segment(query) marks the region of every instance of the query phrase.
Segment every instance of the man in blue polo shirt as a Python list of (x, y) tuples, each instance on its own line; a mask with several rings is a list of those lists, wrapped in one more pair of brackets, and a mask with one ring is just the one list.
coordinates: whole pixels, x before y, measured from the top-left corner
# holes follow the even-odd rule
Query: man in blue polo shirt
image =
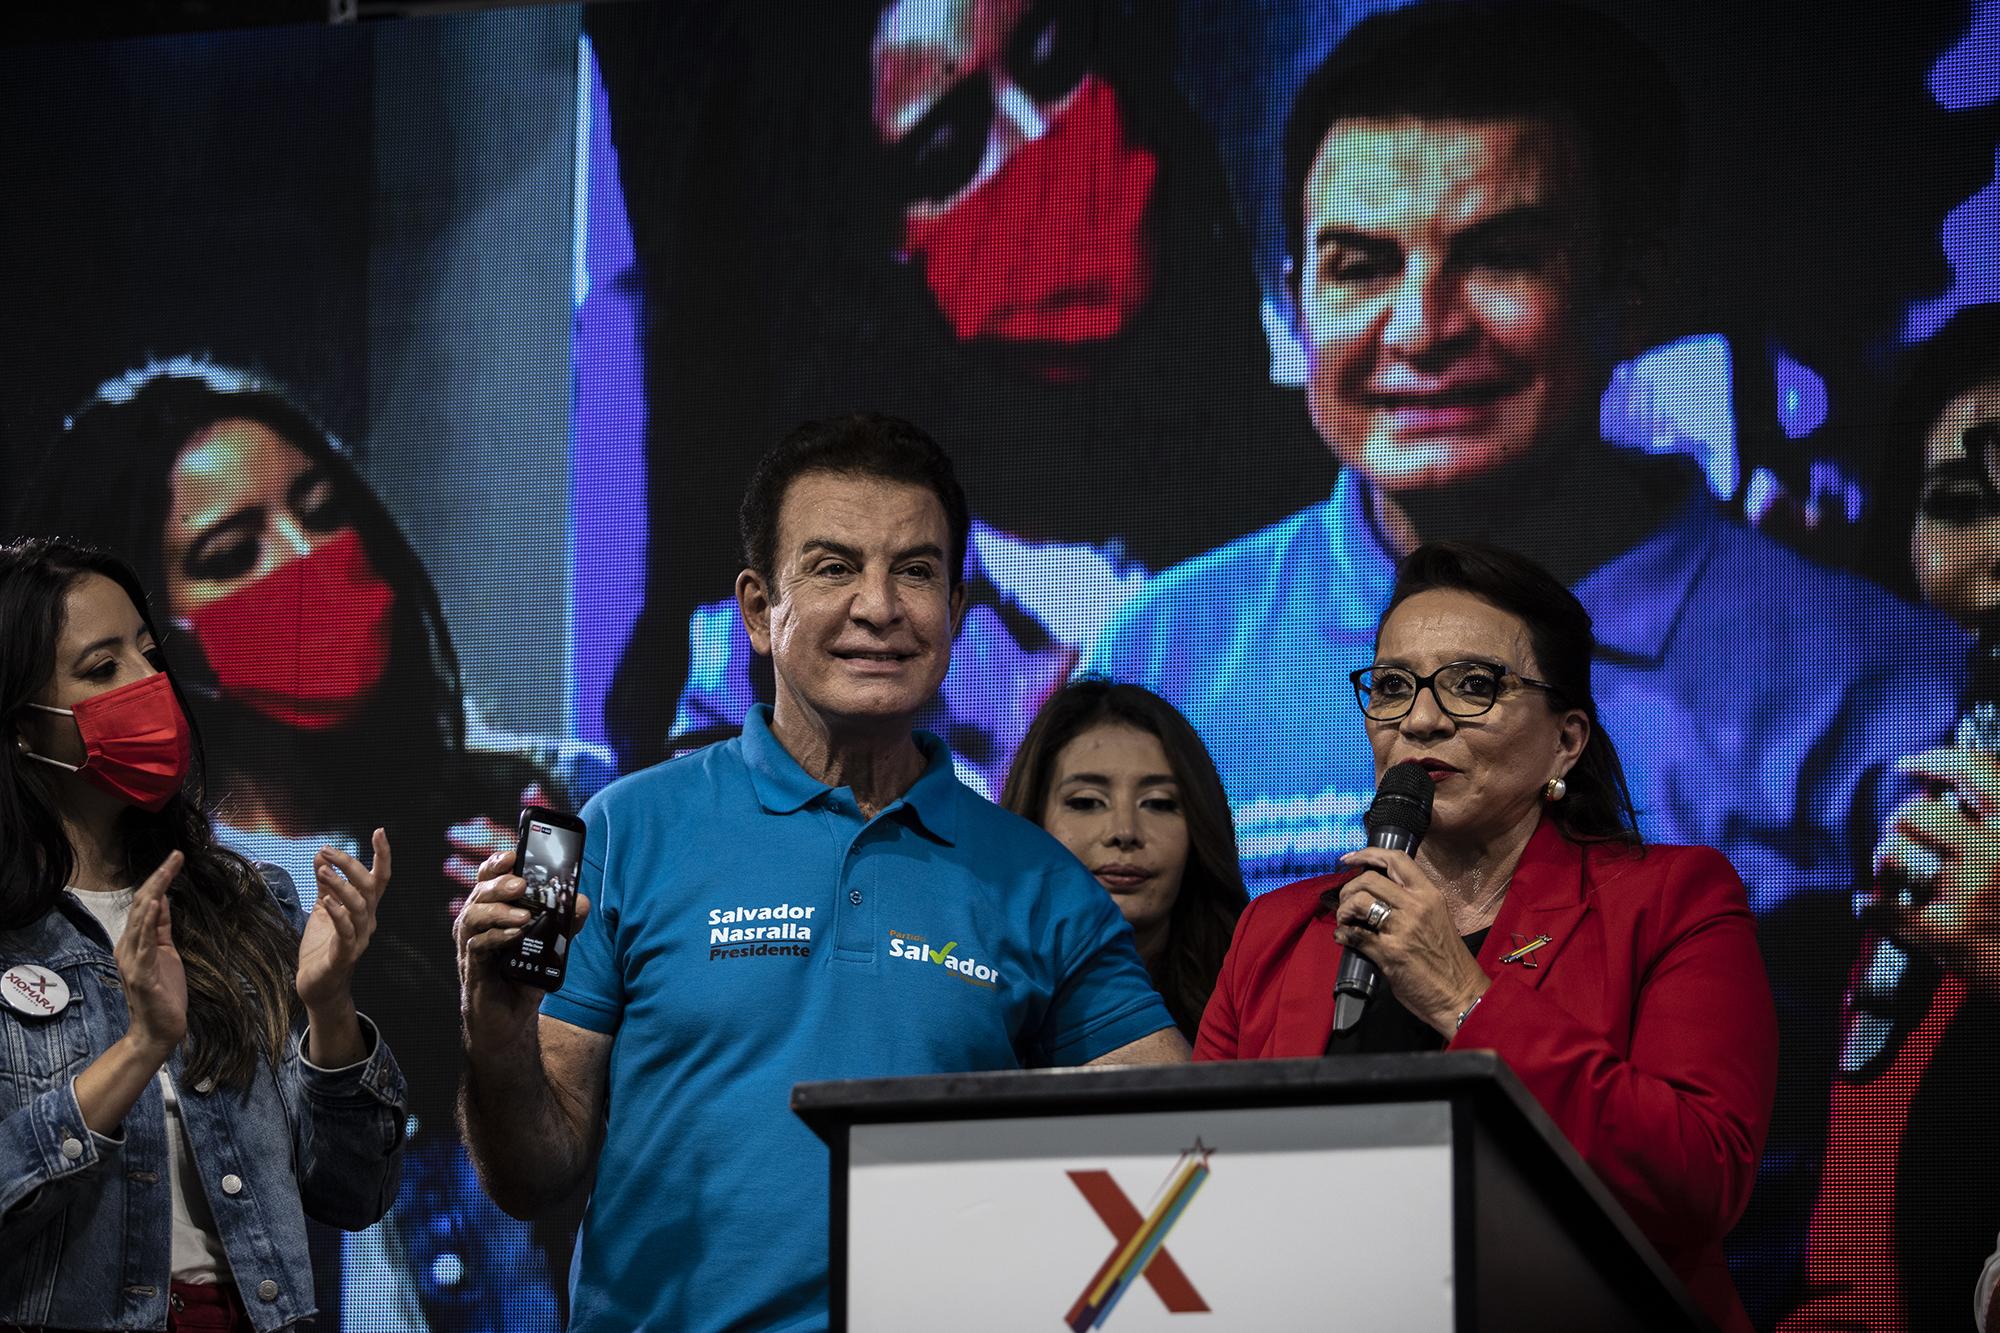
[(962, 787), (945, 745), (911, 725), (943, 680), (962, 605), (968, 511), (947, 459), (921, 431), (888, 417), (861, 416), (803, 426), (762, 461), (744, 499), (738, 601), (756, 649), (773, 657), (776, 705), (752, 710), (741, 736), (616, 782), (589, 803), (578, 930), (563, 991), (546, 997), (511, 986), (488, 962), (519, 931), (521, 886), (507, 855), (492, 859), (458, 922), (469, 1071), (461, 1102), (467, 1141), (492, 1196), (515, 1216), (535, 1215), (571, 1192), (597, 1164), (572, 1276), (572, 1330), (812, 1329), (826, 1324), (827, 1153), (788, 1110), (795, 1081), (1048, 1065), (1179, 1060), (1187, 1049), (1147, 978), (1119, 912), (1081, 865), (1048, 836)]

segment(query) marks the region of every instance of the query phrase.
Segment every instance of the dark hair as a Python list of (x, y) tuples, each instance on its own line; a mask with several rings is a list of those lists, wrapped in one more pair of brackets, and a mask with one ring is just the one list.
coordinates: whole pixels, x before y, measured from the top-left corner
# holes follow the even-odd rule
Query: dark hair
[(108, 381), (66, 421), (17, 516), (20, 530), (132, 553), (141, 586), (163, 592), (167, 585), (163, 554), (173, 468), (191, 437), (220, 421), (241, 418), (267, 426), (329, 478), (342, 524), (353, 527), (370, 562), (395, 592), (388, 675), (363, 714), (348, 726), (323, 733), (299, 733), (250, 710), (222, 692), (194, 634), (171, 635), (165, 646), (178, 678), (203, 705), (211, 738), (231, 764), (253, 754), (284, 754), (293, 772), (324, 776), (314, 803), (335, 816), (321, 822), (365, 835), (384, 800), (378, 739), (388, 734), (413, 762), (399, 766), (411, 797), (435, 790), (440, 763), (463, 748), (465, 723), (460, 669), (434, 585), (401, 529), (330, 432), (285, 389), (251, 374), (186, 357), (152, 364)]
[(1890, 413), (1899, 435), (1910, 432), (1920, 440), (1954, 398), (1981, 383), (2000, 380), (2000, 303), (1979, 303), (1961, 307), (1936, 332), (1907, 352), (1898, 376)]
[(1551, 121), (1576, 136), (1600, 198), (1607, 279), (1647, 249), (1664, 249), (1678, 221), (1687, 154), (1681, 97), (1663, 61), (1624, 26), (1604, 14), (1552, 0), (1521, 4), (1473, 0), (1434, 0), (1372, 15), (1355, 26), (1312, 74), (1294, 100), (1283, 139), (1283, 214), (1289, 254), (1303, 267), (1303, 198), (1307, 177), (1328, 133), (1339, 120), (1400, 117), (1486, 121), (1523, 118)]
[[(277, 1067), (299, 1009), (293, 985), (298, 942), (261, 877), (241, 857), (215, 843), (202, 803), (201, 746), (196, 734), (193, 765), (184, 788), (156, 813), (132, 806), (120, 822), (126, 871), (135, 881), (176, 849), (185, 857), (182, 873), (169, 890), (174, 940), (185, 966), (188, 992), (188, 1076), (247, 1088), (261, 1054)], [(30, 539), (0, 546), (0, 715), (15, 730), (22, 709), (51, 682), (70, 591), (88, 576), (100, 575), (118, 584), (153, 631), (144, 591), (131, 567), (107, 553), (55, 540)], [(0, 747), (0, 930), (26, 927), (54, 909), (75, 871), (74, 854), (62, 822), (56, 775), (18, 750), (11, 736)]]
[(1546, 697), (1551, 711), (1581, 710), (1591, 728), (1583, 752), (1567, 775), (1568, 793), (1546, 808), (1559, 829), (1573, 841), (1618, 841), (1637, 845), (1641, 841), (1627, 779), (1613, 741), (1602, 727), (1591, 687), (1591, 666), (1595, 643), (1590, 615), (1569, 589), (1540, 565), (1512, 551), (1476, 543), (1439, 541), (1420, 545), (1403, 560), (1391, 598), (1378, 624), (1377, 634), (1398, 605), (1420, 593), (1442, 589), (1467, 593), (1515, 617), (1524, 625), (1541, 676), (1553, 687)]
[(2000, 382), (2000, 303), (1979, 303), (1960, 308), (1932, 336), (1905, 352), (1888, 398), (1886, 420), (1881, 423), (1885, 438), (1862, 532), (1863, 564), (1872, 576), (1913, 601), (1923, 599), (1911, 565), (1912, 532), (1922, 491), (1928, 434), (1952, 399), (1984, 382)]
[(956, 588), (962, 582), (970, 523), (969, 508), (949, 458), (929, 435), (909, 421), (882, 413), (860, 412), (835, 418), (803, 422), (760, 459), (746, 489), (738, 516), (743, 561), (769, 583), (775, 575), (778, 518), (787, 489), (801, 475), (818, 472), (877, 478), (929, 489), (938, 497), (947, 519), (951, 545), (948, 555), (950, 587)]
[(1247, 903), (1230, 806), (1211, 755), (1193, 727), (1171, 704), (1144, 688), (1091, 677), (1067, 684), (1045, 702), (1016, 752), (1005, 782), (1000, 804), (1038, 824), (1043, 824), (1058, 755), (1076, 737), (1101, 724), (1125, 725), (1156, 737), (1164, 750), (1177, 785), (1189, 832), (1189, 853), (1180, 891), (1169, 916), (1166, 951), (1148, 969), (1178, 1026), (1192, 1041), (1215, 983), (1238, 918)]

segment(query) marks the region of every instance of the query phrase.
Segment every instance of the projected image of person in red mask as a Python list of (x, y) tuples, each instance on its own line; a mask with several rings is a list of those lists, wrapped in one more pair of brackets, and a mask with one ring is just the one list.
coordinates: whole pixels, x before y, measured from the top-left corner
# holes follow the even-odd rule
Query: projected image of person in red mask
[(1150, 294), (1155, 259), (1145, 223), (1158, 171), (1156, 154), (1133, 143), (1117, 93), (1090, 64), (1091, 29), (1080, 6), (1018, 0), (967, 0), (954, 4), (898, 0), (880, 13), (871, 55), (873, 125), (892, 155), (891, 177), (905, 197), (903, 254), (923, 267), (924, 279), (959, 340), (1001, 340), (1036, 349), (1050, 377), (1074, 372), (1063, 353), (1116, 336)]
[[(644, 434), (650, 483), (645, 598), (605, 702), (606, 729), (629, 768), (734, 730), (771, 689), (728, 594), (736, 573), (733, 516), (712, 497), (740, 493), (767, 442), (800, 421), (865, 406), (921, 422), (947, 440), (975, 513), (967, 561), (968, 613), (938, 705), (921, 723), (950, 743), (964, 779), (995, 795), (1028, 719), (1092, 644), (1104, 621), (1154, 573), (1324, 495), (1333, 470), (1295, 391), (1275, 385), (1266, 304), (1239, 209), (1194, 91), (1179, 82), (1177, 7), (1124, 0), (773, 0), (758, 6), (601, 6), (584, 13), (609, 128), (589, 163), (601, 189), (592, 226), (629, 219), (631, 271), (600, 273), (579, 318), (579, 365), (604, 366), (605, 348), (641, 329), (644, 377), (588, 379), (579, 393), (579, 421), (621, 420)], [(590, 324), (621, 292), (642, 306)]]
[[(163, 648), (209, 742), (217, 840), (246, 856), (289, 869), (311, 907), (311, 856), (322, 844), (356, 853), (384, 814), (403, 869), (401, 894), (384, 902), (380, 933), (356, 987), (395, 1048), (456, 1056), (456, 977), (440, 942), (478, 863), (494, 851), (512, 848), (515, 813), (523, 803), (560, 804), (565, 793), (546, 767), (556, 746), (523, 753), (483, 748), (467, 739), (475, 723), (436, 589), (400, 527), (330, 434), (286, 392), (242, 373), (199, 362), (175, 360), (110, 380), (64, 425), (18, 517), (25, 534), (63, 534), (128, 552), (168, 631)], [(449, 1115), (453, 1077), (417, 1079), (410, 1105), (422, 1129), (410, 1157), (411, 1193), (429, 1192), (432, 1172), (453, 1173), (461, 1162)], [(460, 1280), (449, 1291), (422, 1295), (459, 1296), (480, 1285)]]
[[(238, 417), (204, 428), (185, 444), (170, 479), (173, 499), (165, 534), (166, 588), (178, 618), (194, 631), (222, 692), (275, 722), (308, 731), (334, 730), (354, 722), (381, 684), (389, 664), (395, 595), (371, 563), (357, 529), (343, 525), (331, 476), (262, 422)], [(298, 644), (293, 654), (272, 653), (273, 641)]]
[(411, 831), (406, 845), (430, 848), (410, 860), (435, 866), (432, 905), (441, 920), (481, 858), (512, 843), (513, 812), (527, 797), (552, 794), (544, 773), (519, 756), (480, 752), (468, 745), (465, 690), (435, 587), (400, 528), (330, 435), (286, 393), (238, 372), (191, 361), (163, 363), (109, 382), (65, 425), (21, 517), (24, 530), (77, 533), (135, 554), (142, 579), (155, 591), (173, 631), (167, 651), (184, 659), (206, 730), (217, 737), (223, 833), (282, 865), (287, 841), (349, 834), (350, 806), (384, 785), (404, 788), (405, 810), (424, 811), (433, 828)]

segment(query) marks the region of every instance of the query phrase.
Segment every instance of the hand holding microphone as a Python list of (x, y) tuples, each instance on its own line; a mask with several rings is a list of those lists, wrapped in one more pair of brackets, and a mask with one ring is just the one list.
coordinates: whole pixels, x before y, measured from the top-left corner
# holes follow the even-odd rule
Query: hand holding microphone
[(1899, 762), (1899, 769), (1923, 782), (1929, 790), (1898, 807), (1875, 857), (1880, 882), (1904, 891), (1886, 893), (1862, 915), (1895, 939), (1926, 954), (1990, 994), (2000, 995), (2000, 754), (1952, 746), (1911, 756)]
[(2000, 824), (2000, 757), (1981, 749), (1955, 745), (1905, 757), (1897, 768), (1919, 780), (1924, 789), (1894, 810), (1874, 857), (1874, 886), (1855, 901), (1862, 924), (1876, 935), (1849, 996), (1850, 1009), (1843, 1036), (1838, 1072), (1850, 1082), (1866, 1082), (1888, 1067), (1901, 1044), (1928, 1011), (1943, 968), (1958, 973), (1986, 992), (2000, 995)]
[(1470, 987), (1479, 987), (1478, 967), (1459, 940), (1444, 895), (1412, 860), (1430, 827), (1430, 808), (1437, 786), (1421, 764), (1405, 763), (1385, 772), (1367, 816), (1368, 847), (1341, 860), (1363, 872), (1340, 887), (1340, 976), (1334, 985), (1334, 1032), (1347, 1033), (1360, 1023), (1382, 973), (1377, 958), (1391, 961), (1398, 995), (1408, 1010), (1447, 1035)]
[(2000, 623), (1987, 623), (1971, 658), (1970, 680), (1952, 745), (1904, 758), (1897, 768), (1918, 779), (1925, 789), (1896, 809), (1875, 855), (1875, 891), (1857, 895), (1856, 911), (1875, 936), (1851, 992), (1839, 1064), (1839, 1075), (1851, 1082), (1866, 1082), (1891, 1065), (1903, 1041), (1928, 1012), (1943, 969), (1956, 973), (1987, 995), (2000, 995)]
[[(1369, 834), (1368, 847), (1414, 855), (1430, 823), (1436, 784), (1420, 765), (1408, 762), (1394, 766), (1385, 774), (1364, 820)], [(1346, 947), (1335, 988), (1334, 1031), (1344, 1033), (1356, 1026), (1375, 990), (1380, 975), (1377, 965), (1357, 948)], [(1395, 908), (1378, 898), (1371, 906), (1363, 928), (1378, 932)], [(1343, 905), (1350, 897), (1343, 889)]]

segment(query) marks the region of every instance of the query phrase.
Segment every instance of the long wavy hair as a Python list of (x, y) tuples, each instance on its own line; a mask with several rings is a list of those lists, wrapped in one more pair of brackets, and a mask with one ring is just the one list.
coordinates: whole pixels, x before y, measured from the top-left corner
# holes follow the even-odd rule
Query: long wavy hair
[[(187, 1077), (247, 1088), (260, 1056), (277, 1068), (290, 1030), (302, 1014), (293, 984), (299, 942), (261, 877), (243, 858), (215, 843), (202, 798), (203, 750), (196, 733), (190, 774), (182, 789), (157, 814), (131, 806), (119, 824), (125, 872), (135, 882), (176, 849), (185, 857), (182, 872), (169, 889), (174, 941), (184, 963), (188, 993)], [(0, 716), (14, 729), (25, 705), (46, 689), (53, 674), (69, 593), (88, 576), (100, 575), (121, 586), (159, 642), (142, 586), (131, 567), (109, 553), (53, 539), (28, 539), (0, 546)], [(59, 776), (9, 743), (0, 745), (0, 930), (26, 927), (55, 909), (75, 871), (75, 853), (63, 828)], [(168, 673), (184, 712), (188, 703)]]
[[(339, 522), (354, 529), (370, 562), (394, 592), (389, 669), (380, 689), (353, 723), (321, 733), (299, 731), (255, 712), (221, 691), (196, 635), (182, 631), (163, 644), (178, 680), (200, 706), (207, 731), (229, 769), (263, 756), (281, 757), (286, 780), (309, 788), (307, 806), (318, 828), (342, 828), (364, 840), (385, 805), (419, 802), (437, 789), (444, 768), (465, 743), (462, 676), (434, 584), (407, 539), (336, 438), (284, 388), (246, 372), (187, 357), (157, 362), (107, 381), (64, 424), (14, 516), (20, 533), (55, 536), (128, 555), (143, 587), (165, 593), (164, 536), (176, 463), (194, 435), (224, 420), (241, 419), (265, 425), (328, 477)], [(393, 737), (398, 763), (382, 764), (383, 737)]]
[[(165, 596), (165, 532), (174, 466), (194, 435), (224, 420), (247, 419), (271, 429), (329, 479), (340, 525), (354, 529), (371, 564), (394, 591), (389, 665), (382, 684), (352, 722), (321, 732), (300, 730), (262, 715), (221, 690), (196, 634), (180, 627), (163, 641), (166, 657), (217, 755), (215, 775), (280, 790), (312, 833), (345, 836), (365, 847), (374, 826), (385, 825), (404, 871), (378, 908), (378, 929), (356, 977), (356, 997), (393, 1049), (413, 1052), (456, 1037), (456, 1025), (436, 1018), (455, 1011), (458, 989), (444, 926), (448, 888), (420, 868), (441, 867), (452, 853), (447, 828), (479, 814), (506, 819), (525, 788), (539, 782), (561, 804), (556, 783), (525, 758), (468, 751), (461, 668), (434, 583), (400, 526), (350, 459), (348, 450), (289, 389), (252, 373), (189, 357), (159, 361), (108, 380), (65, 422), (15, 514), (17, 530), (131, 553), (141, 586)], [(425, 1118), (443, 1125), (449, 1116), (451, 1080), (419, 1080), (414, 1100)], [(215, 790), (215, 817), (228, 824), (235, 793)]]
[(1189, 835), (1189, 851), (1179, 893), (1170, 911), (1165, 951), (1148, 969), (1178, 1026), (1192, 1040), (1213, 989), (1238, 918), (1247, 904), (1230, 806), (1211, 755), (1193, 727), (1170, 703), (1140, 686), (1087, 677), (1059, 689), (1043, 706), (1016, 752), (1002, 791), (1001, 805), (1039, 824), (1043, 823), (1059, 754), (1073, 739), (1100, 725), (1125, 725), (1158, 738), (1175, 779)]
[(1465, 592), (1521, 620), (1543, 678), (1554, 688), (1545, 696), (1551, 711), (1581, 710), (1589, 722), (1589, 735), (1581, 755), (1567, 775), (1567, 795), (1546, 807), (1548, 816), (1572, 842), (1618, 842), (1638, 846), (1642, 842), (1626, 774), (1612, 738), (1604, 731), (1591, 687), (1591, 667), (1595, 642), (1590, 615), (1570, 590), (1540, 565), (1514, 552), (1480, 543), (1441, 541), (1419, 545), (1402, 561), (1389, 604), (1377, 625), (1377, 634), (1398, 605), (1424, 591), (1443, 590)]

